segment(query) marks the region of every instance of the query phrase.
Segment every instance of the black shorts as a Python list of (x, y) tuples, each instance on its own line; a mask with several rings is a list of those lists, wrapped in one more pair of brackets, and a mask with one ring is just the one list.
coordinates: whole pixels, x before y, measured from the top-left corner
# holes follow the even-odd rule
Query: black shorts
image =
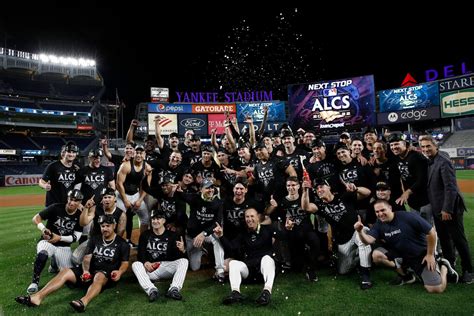
[(92, 277), (91, 281), (87, 282), (83, 282), (81, 278), (83, 271), (82, 266), (72, 267), (71, 269), (74, 274), (76, 278), (76, 282), (77, 283), (73, 284), (70, 282), (68, 282), (68, 286), (71, 286), (81, 288), (88, 288), (92, 283), (92, 281), (96, 273), (103, 273), (107, 279), (107, 283), (105, 285), (102, 289), (102, 291), (108, 288), (111, 288), (116, 286), (117, 282), (113, 281), (110, 277), (110, 275), (112, 271), (90, 271)]

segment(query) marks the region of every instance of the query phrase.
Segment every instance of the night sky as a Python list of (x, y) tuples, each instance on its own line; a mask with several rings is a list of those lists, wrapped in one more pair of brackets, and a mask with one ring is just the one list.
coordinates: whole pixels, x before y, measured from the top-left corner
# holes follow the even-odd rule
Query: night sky
[[(454, 65), (453, 74), (461, 75), (460, 64), (465, 62), (470, 71), (473, 67), (474, 43), (471, 26), (458, 15), (454, 18), (446, 8), (441, 9), (443, 16), (426, 12), (416, 12), (411, 8), (381, 12), (378, 16), (356, 13), (350, 9), (335, 8), (261, 9), (237, 7), (225, 10), (204, 8), (195, 6), (176, 9), (143, 6), (138, 12), (128, 8), (101, 8), (96, 5), (84, 4), (71, 9), (58, 2), (52, 10), (20, 10), (28, 13), (5, 10), (0, 15), (0, 32), (1, 46), (32, 52), (47, 51), (67, 55), (82, 55), (96, 60), (107, 87), (104, 99), (114, 101), (116, 88), (128, 111), (132, 111), (137, 103), (149, 100), (149, 87), (170, 87), (171, 101), (176, 101), (175, 91), (228, 91), (273, 90), (274, 99), (287, 100), (286, 84), (308, 82), (374, 74), (376, 90), (399, 87), (408, 71), (420, 82), (425, 82), (424, 70), (434, 68), (441, 72), (444, 65)], [(385, 35), (377, 36), (381, 31)]]

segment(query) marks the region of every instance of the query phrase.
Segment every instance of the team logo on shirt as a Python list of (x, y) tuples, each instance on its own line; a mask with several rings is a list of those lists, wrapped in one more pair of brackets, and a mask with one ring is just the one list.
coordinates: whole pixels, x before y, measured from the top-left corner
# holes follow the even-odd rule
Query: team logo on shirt
[(335, 221), (339, 222), (343, 216), (343, 215), (347, 213), (347, 210), (345, 206), (342, 202), (337, 203), (339, 204), (324, 205), (322, 209), (322, 211)]
[(62, 184), (65, 188), (68, 188), (74, 183), (75, 179), (75, 173), (69, 170), (65, 170), (65, 171), (59, 174), (58, 178), (58, 182)]
[(95, 190), (96, 189), (102, 184), (104, 184), (105, 179), (105, 175), (103, 174), (97, 174), (97, 172), (94, 172), (90, 174), (85, 176), (85, 181), (87, 185), (88, 185)]
[(112, 262), (116, 251), (116, 244), (115, 244), (111, 246), (99, 245), (94, 247), (93, 255), (99, 263), (106, 262)]
[(150, 254), (153, 259), (157, 259), (161, 256), (166, 254), (168, 245), (168, 238), (166, 238), (164, 242), (159, 239), (150, 239), (147, 244), (146, 248), (148, 253)]
[(72, 220), (68, 217), (58, 217), (54, 223), (53, 224), (61, 235), (69, 235), (72, 233), (77, 222), (74, 220)]
[(340, 174), (343, 181), (346, 182), (351, 183), (355, 183), (358, 179), (358, 173), (356, 168), (352, 168), (348, 169), (343, 169)]
[(174, 202), (172, 201), (165, 200), (163, 199), (160, 204), (160, 206), (162, 210), (165, 214), (166, 218), (170, 218), (174, 216), (176, 213), (176, 206)]

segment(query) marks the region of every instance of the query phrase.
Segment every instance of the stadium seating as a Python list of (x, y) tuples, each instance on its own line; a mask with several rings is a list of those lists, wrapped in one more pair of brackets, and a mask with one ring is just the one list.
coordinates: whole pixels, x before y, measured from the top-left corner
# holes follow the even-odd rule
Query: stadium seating
[(474, 145), (473, 130), (461, 130), (454, 133), (444, 141), (443, 146), (443, 147), (448, 148), (469, 147), (474, 147)]

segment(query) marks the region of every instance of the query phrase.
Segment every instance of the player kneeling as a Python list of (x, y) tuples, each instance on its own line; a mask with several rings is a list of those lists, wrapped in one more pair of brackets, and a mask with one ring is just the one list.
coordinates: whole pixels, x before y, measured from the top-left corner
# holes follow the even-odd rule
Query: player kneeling
[(88, 249), (82, 263), (82, 267), (62, 269), (47, 285), (38, 292), (30, 296), (21, 296), (14, 298), (18, 303), (33, 307), (38, 307), (47, 296), (63, 286), (67, 282), (75, 285), (79, 287), (87, 287), (87, 294), (80, 299), (72, 301), (69, 303), (77, 312), (84, 312), (86, 307), (92, 299), (98, 295), (103, 288), (114, 286), (119, 280), (128, 267), (129, 254), (130, 248), (124, 239), (117, 235), (114, 231), (116, 224), (115, 218), (111, 215), (104, 215), (99, 218), (99, 222), (102, 235), (88, 240)]
[(132, 269), (138, 280), (140, 285), (147, 294), (150, 302), (156, 301), (159, 296), (158, 290), (152, 282), (161, 279), (168, 279), (172, 278), (172, 282), (168, 291), (165, 296), (177, 300), (181, 300), (182, 298), (180, 291), (183, 285), (188, 267), (188, 260), (181, 257), (185, 252), (183, 237), (179, 237), (174, 233), (165, 229), (165, 213), (160, 210), (154, 210), (151, 216), (151, 224), (152, 228), (141, 234), (139, 241), (138, 252), (138, 260), (132, 264)]

